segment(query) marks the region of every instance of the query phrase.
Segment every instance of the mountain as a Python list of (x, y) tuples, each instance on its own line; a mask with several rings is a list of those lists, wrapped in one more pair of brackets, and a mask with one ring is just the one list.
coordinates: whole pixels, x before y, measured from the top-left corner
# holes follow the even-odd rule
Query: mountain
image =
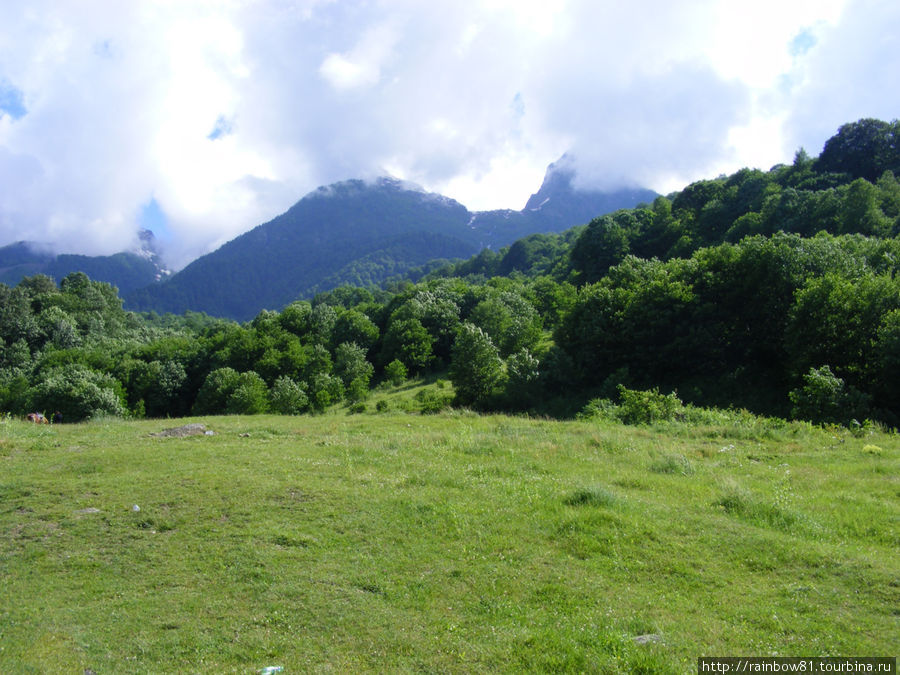
[[(127, 304), (132, 309), (179, 313), (190, 310), (241, 320), (252, 318), (263, 308), (277, 309), (318, 287), (322, 281), (356, 265), (367, 263), (366, 282), (373, 282), (436, 258), (453, 258), (470, 255), (477, 250), (468, 235), (469, 212), (462, 205), (450, 199), (411, 188), (398, 180), (382, 179), (371, 184), (355, 179), (315, 190), (278, 217), (238, 237), (188, 265), (168, 281), (127, 295)], [(344, 280), (334, 279), (335, 286)]]
[(139, 232), (142, 247), (134, 252), (123, 252), (107, 256), (92, 256), (68, 254), (57, 255), (49, 252), (45, 246), (31, 242), (22, 241), (0, 248), (0, 282), (15, 286), (23, 277), (44, 274), (58, 281), (73, 272), (84, 272), (93, 280), (106, 282), (116, 286), (123, 295), (161, 280), (170, 274), (159, 258), (153, 233), (147, 230)]
[(647, 190), (628, 190), (612, 193), (574, 190), (570, 173), (551, 165), (541, 189), (522, 211), (503, 210), (473, 213), (451, 198), (427, 192), (415, 185), (388, 177), (369, 182), (351, 180), (316, 189), (283, 214), (230, 241), (212, 253), (202, 256), (166, 281), (124, 294), (129, 309), (179, 313), (190, 310), (243, 321), (254, 317), (262, 308), (279, 309), (296, 299), (345, 284), (362, 285), (377, 284), (388, 278), (437, 259), (468, 258), (484, 248), (499, 248), (531, 233), (560, 231), (604, 213), (654, 199), (657, 193)]
[(549, 166), (542, 185), (538, 192), (531, 196), (522, 211), (489, 211), (476, 213), (472, 225), (483, 234), (485, 246), (494, 250), (531, 234), (559, 232), (572, 226), (586, 223), (598, 216), (624, 208), (631, 208), (642, 202), (651, 202), (659, 195), (651, 190), (640, 188), (625, 188), (613, 191), (578, 190), (573, 186), (574, 172), (563, 166), (564, 156), (560, 161)]

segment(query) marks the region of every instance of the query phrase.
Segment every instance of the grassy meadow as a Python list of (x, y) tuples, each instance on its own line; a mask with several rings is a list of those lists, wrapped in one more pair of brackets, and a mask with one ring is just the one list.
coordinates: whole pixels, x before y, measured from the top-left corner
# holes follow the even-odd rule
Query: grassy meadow
[[(75, 425), (37, 426), (9, 419), (0, 424), (0, 673), (251, 673), (276, 664), (289, 673), (378, 671), (477, 672), (532, 671), (690, 673), (700, 655), (893, 656), (900, 652), (900, 443), (895, 435), (751, 422), (733, 425), (633, 427), (584, 421), (554, 421), (453, 412), (421, 416), (391, 409), (378, 415), (370, 401), (367, 414), (332, 413), (316, 417), (236, 416), (185, 420), (101, 421)], [(203, 422), (215, 435), (162, 439), (149, 434), (188, 422)]]

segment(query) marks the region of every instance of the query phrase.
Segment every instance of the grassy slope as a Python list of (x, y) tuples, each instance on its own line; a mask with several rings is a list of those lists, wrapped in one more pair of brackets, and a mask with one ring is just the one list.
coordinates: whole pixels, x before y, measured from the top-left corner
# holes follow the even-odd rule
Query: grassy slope
[[(11, 421), (0, 426), (0, 672), (250, 672), (268, 665), (284, 665), (285, 674), (315, 670), (695, 672), (698, 655), (896, 655), (900, 649), (900, 560), (897, 555), (900, 508), (900, 444), (894, 435), (854, 436), (794, 426), (780, 432), (671, 428), (666, 430), (461, 414), (418, 416), (394, 414), (204, 418), (216, 435), (175, 440), (148, 436), (178, 421), (115, 422), (39, 427)], [(663, 642), (640, 645), (633, 636), (661, 633)]]

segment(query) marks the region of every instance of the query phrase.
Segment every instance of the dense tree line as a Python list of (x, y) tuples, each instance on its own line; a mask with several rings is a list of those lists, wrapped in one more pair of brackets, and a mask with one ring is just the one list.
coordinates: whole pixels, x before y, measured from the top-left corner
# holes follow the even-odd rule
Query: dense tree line
[(456, 404), (480, 408), (572, 415), (590, 399), (640, 399), (630, 391), (676, 390), (684, 401), (845, 424), (872, 418), (894, 425), (900, 412), (900, 187), (893, 171), (898, 169), (897, 124), (865, 119), (842, 128), (816, 160), (799, 151), (793, 164), (698, 182), (648, 205), (608, 215), (559, 235), (534, 235), (498, 252), (485, 251), (466, 262), (443, 266), (416, 283), (399, 280), (380, 289), (344, 286), (240, 324), (196, 314), (156, 316), (125, 312), (115, 289), (76, 272), (57, 283), (40, 275), (0, 289), (0, 411), (58, 410), (70, 421), (103, 414), (162, 417), (198, 414), (321, 411), (341, 401), (362, 408), (373, 385), (431, 373), (446, 374), (453, 382)]
[[(501, 278), (477, 287), (458, 280), (437, 280), (407, 287), (396, 293), (345, 287), (317, 296), (313, 302), (296, 301), (279, 312), (264, 311), (245, 324), (195, 315), (158, 317), (125, 312), (114, 288), (77, 273), (66, 276), (58, 286), (47, 276), (29, 277), (13, 288), (0, 285), (0, 367), (0, 409), (20, 414), (30, 410), (62, 412), (64, 419), (74, 421), (97, 415), (176, 416), (196, 414), (321, 411), (340, 401), (363, 402), (376, 379), (395, 381), (414, 375), (449, 369), (461, 334), (476, 328), (496, 362), (534, 348), (544, 339), (543, 320), (529, 294), (531, 285), (539, 289), (548, 308), (546, 283), (525, 285)], [(460, 399), (472, 404), (488, 403), (482, 387), (478, 396)], [(476, 378), (457, 368), (461, 378)]]

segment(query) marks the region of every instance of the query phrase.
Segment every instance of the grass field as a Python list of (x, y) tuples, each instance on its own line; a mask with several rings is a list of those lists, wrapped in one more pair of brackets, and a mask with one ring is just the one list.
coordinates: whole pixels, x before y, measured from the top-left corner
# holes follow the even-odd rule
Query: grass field
[[(111, 421), (40, 427), (10, 420), (0, 425), (0, 673), (250, 673), (279, 664), (285, 674), (315, 671), (475, 671), (694, 672), (700, 655), (895, 656), (900, 649), (900, 441), (893, 435), (814, 429), (804, 425), (640, 428), (457, 413), (425, 416), (397, 413), (303, 417), (214, 417), (197, 420)], [(150, 434), (188, 421), (205, 423), (216, 435), (157, 439)]]

